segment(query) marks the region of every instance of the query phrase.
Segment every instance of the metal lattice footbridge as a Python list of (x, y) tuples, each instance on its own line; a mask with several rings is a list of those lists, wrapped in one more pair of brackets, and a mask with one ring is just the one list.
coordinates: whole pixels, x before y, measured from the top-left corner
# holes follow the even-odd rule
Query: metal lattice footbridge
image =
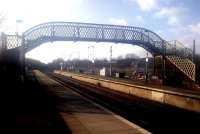
[(189, 78), (194, 81), (195, 79), (195, 65), (192, 61), (192, 50), (183, 46), (182, 44), (176, 41), (174, 42), (168, 42), (163, 39), (157, 34), (150, 30), (143, 28), (129, 26), (110, 25), (102, 24), (80, 23), (72, 22), (51, 22), (47, 23), (43, 23), (31, 28), (24, 32), (20, 39), (13, 35), (6, 35), (4, 39), (2, 35), (2, 40), (1, 42), (6, 44), (6, 49), (12, 49), (21, 47), (25, 52), (29, 51), (34, 48), (46, 42), (59, 41), (85, 41), (102, 42), (125, 43), (136, 45), (140, 46), (148, 51), (153, 55), (163, 55), (167, 59), (180, 70), (184, 74)]

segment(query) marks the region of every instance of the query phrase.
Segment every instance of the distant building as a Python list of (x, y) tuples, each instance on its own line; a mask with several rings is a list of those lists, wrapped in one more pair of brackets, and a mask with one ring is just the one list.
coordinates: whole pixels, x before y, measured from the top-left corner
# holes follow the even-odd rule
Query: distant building
[(109, 69), (105, 67), (103, 67), (103, 68), (99, 70), (99, 75), (102, 76), (108, 76), (109, 74)]

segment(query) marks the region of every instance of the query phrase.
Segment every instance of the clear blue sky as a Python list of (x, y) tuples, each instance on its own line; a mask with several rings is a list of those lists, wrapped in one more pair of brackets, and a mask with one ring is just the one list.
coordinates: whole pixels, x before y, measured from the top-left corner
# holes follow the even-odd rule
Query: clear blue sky
[[(157, 33), (167, 40), (178, 40), (187, 46), (191, 47), (193, 39), (195, 39), (197, 44), (196, 45), (197, 50), (200, 54), (200, 17), (199, 13), (200, 7), (200, 0), (20, 0), (16, 1), (10, 0), (0, 0), (0, 11), (2, 10), (6, 17), (6, 22), (3, 30), (8, 33), (14, 34), (16, 28), (15, 19), (22, 19), (23, 23), (19, 24), (19, 31), (22, 32), (35, 25), (41, 23), (51, 21), (69, 21), (86, 22), (97, 23), (114, 24), (138, 26), (147, 28)], [(68, 42), (57, 43), (51, 43), (45, 44), (29, 53), (28, 56), (34, 58), (39, 59), (44, 62), (49, 62), (53, 59), (60, 57), (67, 59), (68, 55), (72, 55), (72, 53), (81, 53), (80, 56), (86, 59), (87, 55), (87, 46), (94, 44), (89, 44), (80, 43), (78, 44), (86, 47), (82, 48), (70, 46), (75, 43)], [(109, 53), (102, 54), (103, 51), (109, 52), (109, 46), (114, 45), (114, 55), (117, 56), (123, 53), (135, 53), (141, 56), (144, 56), (145, 51), (130, 45), (125, 45), (107, 44), (103, 43), (104, 47), (98, 47), (103, 44), (99, 44), (95, 44), (97, 46), (96, 51), (96, 58), (101, 57), (108, 57)], [(123, 52), (119, 51), (123, 49)]]

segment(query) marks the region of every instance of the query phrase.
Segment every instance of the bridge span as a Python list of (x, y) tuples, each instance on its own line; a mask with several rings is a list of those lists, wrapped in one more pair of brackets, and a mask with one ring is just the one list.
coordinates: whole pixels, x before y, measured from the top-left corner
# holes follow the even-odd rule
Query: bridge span
[(177, 41), (173, 42), (168, 42), (163, 39), (157, 34), (150, 30), (143, 28), (131, 26), (108, 25), (104, 24), (83, 23), (71, 22), (49, 22), (47, 23), (40, 24), (29, 29), (22, 34), (22, 36), (18, 37), (14, 35), (7, 35), (1, 36), (1, 46), (4, 46), (4, 48), (9, 50), (16, 49), (20, 53), (18, 59), (21, 59), (21, 64), (23, 64), (24, 58), (25, 53), (42, 44), (46, 42), (61, 41), (83, 41), (102, 42), (125, 43), (137, 45), (145, 49), (151, 53), (154, 57), (158, 56), (162, 56), (162, 60), (161, 71), (159, 74), (164, 80), (166, 76), (166, 70), (167, 68), (165, 64), (167, 59), (168, 61), (184, 75), (185, 75), (188, 80), (194, 82), (196, 79), (196, 70), (195, 65), (192, 58), (193, 54), (191, 49), (185, 47), (181, 43)]

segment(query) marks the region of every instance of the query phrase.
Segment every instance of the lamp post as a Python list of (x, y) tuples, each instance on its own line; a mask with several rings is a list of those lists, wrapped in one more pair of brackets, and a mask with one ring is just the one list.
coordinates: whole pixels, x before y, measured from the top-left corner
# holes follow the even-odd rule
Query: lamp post
[(23, 20), (17, 19), (16, 20), (16, 30), (17, 42), (17, 46), (19, 46), (18, 35), (19, 37), (19, 25), (18, 24), (23, 22)]
[(25, 68), (25, 55), (23, 41), (23, 37), (21, 43), (22, 44), (19, 44), (19, 28), (18, 24), (24, 22), (22, 20), (18, 19), (16, 19), (16, 34), (17, 48), (19, 45), (22, 45), (21, 49), (20, 47), (20, 53), (19, 55), (20, 69), (22, 82), (24, 80), (24, 76), (27, 68)]
[[(93, 64), (94, 62), (94, 46), (88, 46), (88, 72), (90, 67), (89, 64), (90, 64), (89, 60), (90, 62), (90, 57), (91, 55), (91, 60)], [(92, 48), (92, 54), (90, 54), (90, 50), (89, 52), (90, 48)]]
[(146, 64), (145, 69), (145, 77), (146, 75), (145, 79), (147, 83), (148, 79), (148, 51), (147, 54), (145, 61), (145, 66)]
[(92, 51), (91, 58), (92, 56), (91, 60), (94, 61), (94, 46), (89, 46), (88, 49), (88, 61), (90, 56), (89, 55), (89, 49), (92, 48)]
[(112, 77), (112, 46), (110, 46), (110, 77)]

